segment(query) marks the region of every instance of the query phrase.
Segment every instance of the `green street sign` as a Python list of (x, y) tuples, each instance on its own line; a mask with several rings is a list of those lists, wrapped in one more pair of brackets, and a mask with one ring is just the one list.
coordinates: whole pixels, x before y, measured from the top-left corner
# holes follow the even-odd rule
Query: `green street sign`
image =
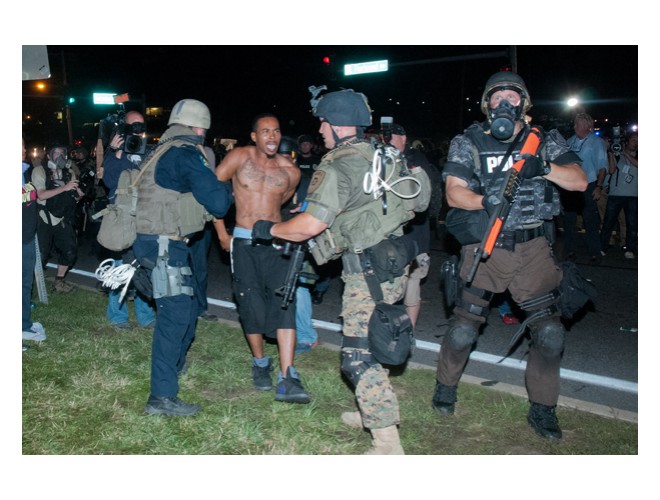
[(377, 61), (365, 62), (360, 63), (350, 64), (346, 64), (344, 67), (344, 72), (345, 76), (349, 76), (354, 75), (388, 71), (388, 60), (381, 60)]

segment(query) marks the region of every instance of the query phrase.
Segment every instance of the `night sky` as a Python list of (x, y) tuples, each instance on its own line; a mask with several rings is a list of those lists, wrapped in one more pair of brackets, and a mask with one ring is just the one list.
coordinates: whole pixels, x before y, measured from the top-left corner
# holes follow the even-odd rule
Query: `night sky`
[[(317, 131), (319, 122), (309, 112), (309, 85), (327, 85), (329, 89), (352, 88), (368, 95), (376, 125), (384, 114), (392, 117), (407, 128), (409, 136), (434, 138), (455, 135), (472, 122), (484, 119), (476, 103), (489, 76), (504, 66), (512, 67), (511, 46), (151, 46), (52, 46), (48, 47), (53, 84), (63, 79), (63, 59), (68, 88), (63, 92), (78, 98), (71, 110), (74, 124), (103, 117), (112, 108), (89, 106), (92, 91), (128, 92), (133, 100), (144, 100), (145, 105), (170, 107), (181, 98), (196, 98), (206, 103), (212, 111), (212, 135), (248, 140), (252, 118), (260, 112), (272, 112), (280, 118), (283, 133), (291, 135)], [(584, 109), (598, 119), (624, 125), (637, 122), (638, 58), (636, 45), (623, 46), (515, 46), (517, 70), (526, 81), (534, 106), (529, 114), (540, 124), (549, 116), (568, 123), (574, 110), (568, 111), (563, 103), (572, 94), (584, 100)], [(387, 73), (344, 77), (343, 64), (387, 58), (392, 66)], [(323, 63), (323, 56), (331, 56), (330, 66)], [(141, 102), (126, 105), (140, 108)]]

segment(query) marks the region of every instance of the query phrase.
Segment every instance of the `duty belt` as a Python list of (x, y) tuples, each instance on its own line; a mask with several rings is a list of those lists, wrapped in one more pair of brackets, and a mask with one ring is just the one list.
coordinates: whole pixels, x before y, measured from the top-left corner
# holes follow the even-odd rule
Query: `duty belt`
[(527, 229), (510, 231), (502, 231), (498, 237), (495, 247), (513, 250), (516, 243), (525, 243), (541, 236), (545, 235), (545, 229), (543, 223), (539, 226), (531, 229)]
[(261, 243), (257, 242), (253, 245), (253, 240), (250, 238), (233, 237), (233, 246), (271, 246), (280, 251), (283, 247), (281, 243), (283, 241), (278, 239), (271, 242), (265, 243)]

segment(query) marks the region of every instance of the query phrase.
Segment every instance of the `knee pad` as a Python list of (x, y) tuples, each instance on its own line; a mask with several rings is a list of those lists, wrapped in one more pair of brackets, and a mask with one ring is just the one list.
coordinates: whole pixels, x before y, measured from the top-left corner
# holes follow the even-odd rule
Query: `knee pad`
[(352, 349), (342, 349), (341, 354), (341, 361), (340, 370), (356, 388), (362, 375), (372, 366), (378, 364), (369, 353), (362, 350)]
[(454, 322), (451, 326), (447, 334), (447, 341), (451, 343), (451, 347), (457, 351), (461, 351), (472, 346), (477, 339), (478, 335), (478, 329), (476, 325), (466, 322)]
[(543, 356), (548, 358), (560, 356), (564, 349), (565, 329), (558, 319), (548, 319), (530, 326), (533, 345), (540, 351)]

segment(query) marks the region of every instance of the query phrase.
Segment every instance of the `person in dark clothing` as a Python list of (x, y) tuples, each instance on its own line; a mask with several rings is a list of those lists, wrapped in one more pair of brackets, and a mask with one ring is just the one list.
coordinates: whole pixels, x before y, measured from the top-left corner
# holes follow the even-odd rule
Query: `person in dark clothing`
[(219, 182), (208, 164), (203, 143), (211, 122), (210, 111), (204, 103), (193, 99), (185, 99), (176, 103), (172, 110), (166, 131), (162, 136), (154, 154), (162, 155), (156, 160), (146, 160), (144, 173), (139, 181), (136, 217), (137, 233), (133, 251), (141, 266), (151, 270), (152, 293), (158, 310), (152, 344), (151, 388), (145, 411), (149, 415), (194, 416), (201, 410), (199, 405), (185, 402), (178, 397), (178, 376), (185, 371), (187, 353), (194, 339), (199, 309), (195, 297), (197, 285), (191, 263), (191, 251), (187, 242), (205, 227), (209, 213), (215, 217), (223, 217), (231, 204), (231, 189), (228, 183)]
[[(414, 218), (405, 227), (405, 234), (417, 242), (419, 249), (419, 254), (412, 263), (404, 297), (404, 302), (408, 316), (414, 326), (419, 316), (421, 305), (421, 282), (428, 274), (431, 262), (430, 255), (430, 240), (431, 234), (429, 220), (429, 209), (416, 213)], [(430, 163), (422, 151), (411, 147), (407, 142), (407, 135), (405, 129), (400, 124), (392, 124), (390, 144), (402, 152), (409, 168), (420, 167), (425, 171), (432, 183), (441, 183), (442, 179), (438, 169)]]
[[(565, 332), (555, 305), (557, 297), (554, 293), (563, 277), (545, 233), (545, 223), (559, 213), (560, 205), (555, 185), (571, 191), (585, 191), (587, 181), (579, 159), (556, 129), (546, 133), (531, 129), (527, 112), (531, 107), (531, 100), (523, 79), (513, 72), (498, 72), (487, 81), (481, 101), (482, 112), (487, 116), (487, 121), (474, 124), (452, 140), (443, 173), (448, 203), (451, 209), (447, 216), (447, 228), (462, 245), (458, 276), (459, 282), (456, 304), (440, 351), (432, 406), (441, 414), (454, 414), (457, 386), (481, 327), (486, 322), (490, 301), (494, 294), (509, 290), (515, 303), (528, 314), (531, 342), (525, 376), (530, 405), (528, 422), (540, 436), (550, 439), (560, 439), (562, 435), (555, 412), (559, 394), (559, 375)], [(510, 169), (530, 134), (540, 135), (540, 146), (534, 155), (528, 155), (518, 177), (520, 188), (494, 248), (488, 258), (480, 263), (472, 280), (467, 281), (490, 216), (502, 201), (498, 196), (506, 171)]]

